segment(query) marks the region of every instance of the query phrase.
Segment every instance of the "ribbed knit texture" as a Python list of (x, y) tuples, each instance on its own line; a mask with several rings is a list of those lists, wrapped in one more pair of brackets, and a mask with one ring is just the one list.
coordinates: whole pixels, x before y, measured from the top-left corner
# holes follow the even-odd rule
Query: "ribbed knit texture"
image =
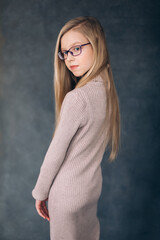
[(68, 92), (63, 101), (60, 116), (60, 121), (58, 127), (45, 156), (36, 185), (32, 192), (32, 195), (35, 199), (44, 200), (48, 197), (48, 206), (50, 218), (50, 232), (51, 240), (99, 240), (100, 230), (100, 225), (97, 216), (97, 206), (102, 188), (102, 182), (101, 163), (104, 152), (103, 143), (106, 132), (101, 131), (103, 125), (106, 112), (106, 92), (103, 83), (103, 79), (99, 76), (90, 81), (86, 85)]

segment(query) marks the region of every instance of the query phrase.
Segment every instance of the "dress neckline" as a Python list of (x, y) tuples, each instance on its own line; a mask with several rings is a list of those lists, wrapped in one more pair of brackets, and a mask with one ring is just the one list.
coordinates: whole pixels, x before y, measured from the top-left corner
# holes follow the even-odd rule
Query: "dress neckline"
[(88, 82), (88, 83), (97, 82), (104, 82), (103, 78), (99, 75), (97, 76)]

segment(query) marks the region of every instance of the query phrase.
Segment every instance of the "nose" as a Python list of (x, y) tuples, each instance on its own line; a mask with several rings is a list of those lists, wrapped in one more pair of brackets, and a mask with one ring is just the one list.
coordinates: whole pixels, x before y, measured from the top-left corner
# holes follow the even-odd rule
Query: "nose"
[(70, 53), (72, 52), (68, 52), (67, 60), (70, 61), (68, 60), (73, 60), (74, 58), (74, 56)]

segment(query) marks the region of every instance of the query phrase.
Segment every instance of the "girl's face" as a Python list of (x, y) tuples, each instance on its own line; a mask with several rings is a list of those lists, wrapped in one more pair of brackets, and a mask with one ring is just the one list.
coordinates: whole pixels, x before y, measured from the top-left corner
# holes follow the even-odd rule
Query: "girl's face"
[[(90, 43), (89, 45), (82, 46), (82, 50), (81, 54), (73, 57), (69, 51), (68, 54), (67, 59), (64, 60), (66, 67), (72, 72), (74, 76), (79, 77), (83, 76), (91, 67), (93, 64), (94, 58), (93, 49)], [(85, 44), (89, 42), (87, 38), (82, 34), (81, 33), (71, 29), (62, 36), (61, 41), (61, 51), (65, 51), (70, 49), (73, 46)], [(71, 66), (76, 66), (74, 67)]]

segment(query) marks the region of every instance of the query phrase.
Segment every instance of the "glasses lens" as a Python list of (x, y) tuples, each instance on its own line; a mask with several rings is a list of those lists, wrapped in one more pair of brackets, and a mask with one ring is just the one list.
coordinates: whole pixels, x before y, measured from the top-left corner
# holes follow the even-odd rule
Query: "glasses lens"
[(81, 51), (81, 46), (79, 45), (77, 45), (73, 47), (69, 50), (73, 53), (73, 56), (79, 55)]
[(60, 52), (58, 52), (58, 55), (61, 60), (64, 60), (64, 52), (63, 54), (60, 50)]

